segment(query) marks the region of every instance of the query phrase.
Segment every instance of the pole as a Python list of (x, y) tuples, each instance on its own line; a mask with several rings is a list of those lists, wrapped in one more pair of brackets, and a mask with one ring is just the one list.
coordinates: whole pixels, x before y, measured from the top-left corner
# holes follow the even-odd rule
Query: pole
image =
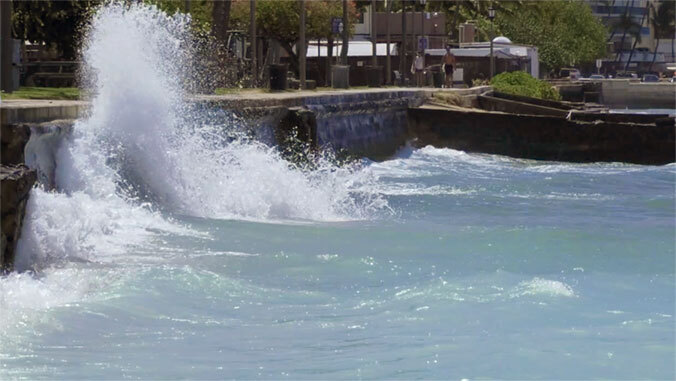
[(189, 13), (190, 11), (190, 0), (185, 0), (185, 13)]
[(491, 18), (491, 26), (490, 47), (490, 79), (494, 78), (494, 73), (495, 69), (494, 64), (493, 43), (493, 33), (494, 35), (493, 26), (493, 22)]
[(349, 31), (348, 8), (348, 4), (347, 0), (343, 0), (343, 24), (342, 41), (341, 56), (342, 64), (348, 66), (348, 59), (349, 37)]
[(299, 0), (300, 6), (300, 19), (299, 42), (298, 47), (299, 61), (299, 65), (300, 87), (302, 90), (306, 89), (306, 66), (305, 35), (305, 0)]
[(12, 61), (13, 52), (11, 31), (12, 5), (12, 1), (0, 1), (0, 89), (10, 94), (13, 90), (13, 84)]
[(390, 30), (390, 22), (391, 4), (391, 0), (386, 3), (386, 35), (386, 75), (385, 80), (387, 85), (391, 85), (391, 65), (390, 44), (391, 39)]
[(400, 52), (399, 51), (400, 64), (401, 86), (405, 83), (404, 79), (407, 77), (406, 57), (406, 12), (405, 8), (406, 0), (402, 0), (402, 40)]
[[(423, 40), (425, 35), (424, 30), (425, 22), (424, 24), (425, 18), (425, 10), (424, 12), (425, 6), (425, 0), (421, 0), (422, 9), (421, 10), (421, 40)], [(424, 46), (426, 45), (423, 45), (422, 53), (423, 63), (423, 67), (425, 67), (425, 57)]]
[(372, 51), (372, 66), (377, 66), (377, 49), (376, 18), (376, 0), (371, 0), (371, 29)]
[(255, 0), (250, 0), (250, 45), (251, 63), (252, 83), (252, 87), (256, 87), (258, 82), (257, 49), (256, 23), (255, 20), (255, 11), (256, 7)]

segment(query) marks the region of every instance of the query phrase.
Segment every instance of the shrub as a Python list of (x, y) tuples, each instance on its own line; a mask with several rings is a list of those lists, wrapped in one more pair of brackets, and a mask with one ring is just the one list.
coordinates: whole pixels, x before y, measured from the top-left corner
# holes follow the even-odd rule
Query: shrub
[(560, 96), (557, 90), (548, 83), (533, 77), (528, 73), (521, 71), (507, 72), (498, 74), (491, 80), (491, 84), (496, 91), (512, 94), (543, 99), (560, 100)]

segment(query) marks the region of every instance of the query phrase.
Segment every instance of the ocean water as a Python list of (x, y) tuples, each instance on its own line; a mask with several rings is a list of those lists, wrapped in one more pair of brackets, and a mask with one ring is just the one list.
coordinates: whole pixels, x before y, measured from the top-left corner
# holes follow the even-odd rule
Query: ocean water
[(17, 259), (18, 272), (0, 279), (0, 379), (182, 378), (349, 379), (534, 379), (674, 379), (675, 372), (675, 165), (643, 166), (614, 163), (577, 164), (533, 161), (429, 147), (403, 150), (390, 160), (336, 165), (330, 156), (320, 158), (309, 168), (284, 161), (275, 149), (240, 135), (241, 123), (232, 116), (190, 109), (182, 100), (189, 19), (165, 15), (148, 5), (112, 5), (102, 8), (93, 18), (83, 52), (94, 96), (91, 115), (79, 121), (72, 136), (57, 150), (56, 190), (33, 189)]

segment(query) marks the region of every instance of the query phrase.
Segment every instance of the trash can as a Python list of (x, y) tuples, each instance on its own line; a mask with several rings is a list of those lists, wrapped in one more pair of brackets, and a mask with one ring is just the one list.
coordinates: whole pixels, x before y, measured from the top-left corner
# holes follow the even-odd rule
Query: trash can
[(436, 88), (440, 88), (443, 86), (444, 82), (444, 75), (445, 74), (440, 71), (434, 71), (432, 72), (433, 86)]
[(283, 91), (287, 89), (287, 76), (288, 64), (272, 64), (269, 66), (270, 82), (270, 91)]
[(343, 88), (345, 89), (349, 87), (349, 66), (345, 65), (333, 65), (332, 68), (332, 84), (333, 88)]
[(366, 69), (367, 79), (367, 83), (369, 87), (380, 87), (382, 84), (382, 66), (368, 66)]

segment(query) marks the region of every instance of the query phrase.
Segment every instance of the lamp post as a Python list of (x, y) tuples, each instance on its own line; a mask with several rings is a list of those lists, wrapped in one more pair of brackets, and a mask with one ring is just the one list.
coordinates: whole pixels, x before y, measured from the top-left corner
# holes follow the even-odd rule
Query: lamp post
[(489, 13), (488, 16), (491, 22), (491, 26), (490, 47), (490, 79), (492, 79), (494, 75), (495, 70), (494, 65), (493, 42), (493, 36), (494, 32), (493, 27), (493, 20), (495, 16), (495, 9), (491, 6), (488, 10)]

